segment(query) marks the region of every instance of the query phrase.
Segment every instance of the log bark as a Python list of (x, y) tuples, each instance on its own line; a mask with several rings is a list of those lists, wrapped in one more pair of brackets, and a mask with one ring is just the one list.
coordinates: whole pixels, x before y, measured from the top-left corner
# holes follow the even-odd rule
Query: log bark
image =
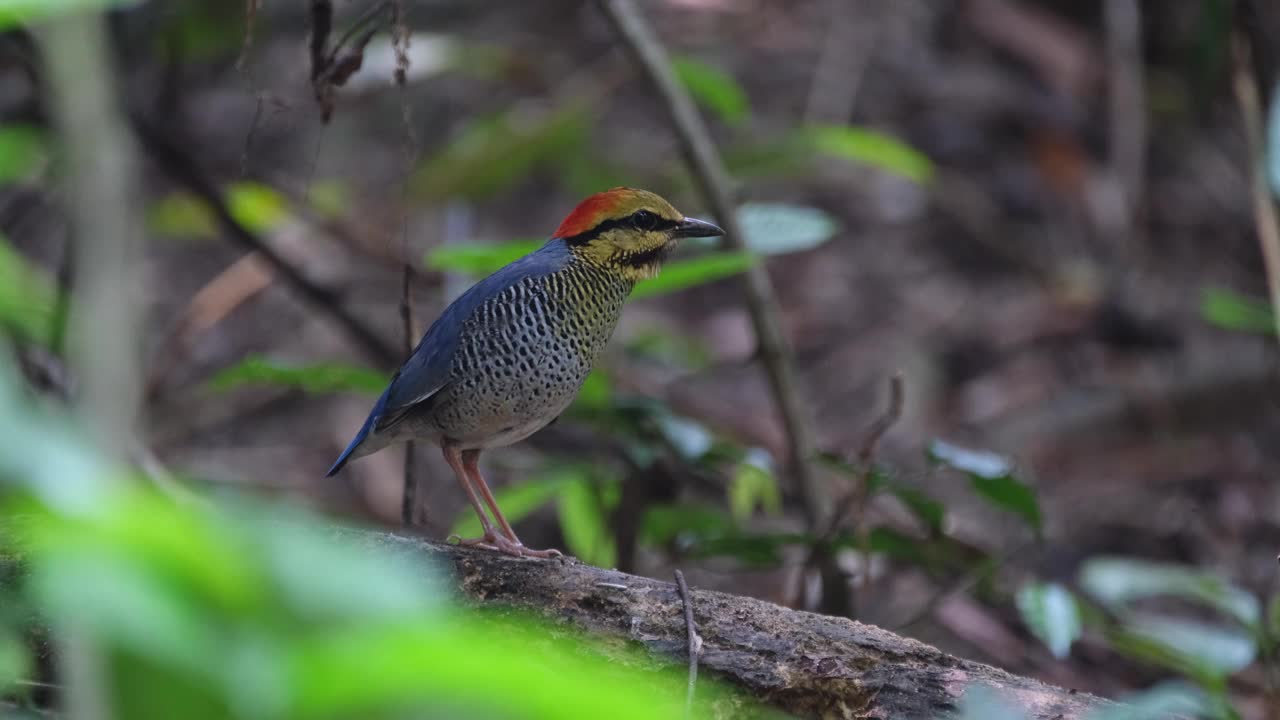
[[(997, 668), (951, 656), (923, 643), (847, 619), (796, 611), (753, 598), (693, 589), (693, 613), (704, 644), (699, 662), (703, 671), (765, 703), (802, 718), (934, 719), (955, 711), (965, 695), (983, 687), (1035, 720), (1073, 720), (1110, 704), (1107, 700), (1014, 675)], [(530, 611), (546, 619), (605, 640), (643, 647), (649, 655), (685, 662), (687, 642), (683, 605), (675, 584), (589, 566), (571, 558), (534, 561), (398, 535), (357, 531), (360, 541), (428, 559), (453, 571), (454, 584), (462, 601), (482, 607), (503, 606)]]

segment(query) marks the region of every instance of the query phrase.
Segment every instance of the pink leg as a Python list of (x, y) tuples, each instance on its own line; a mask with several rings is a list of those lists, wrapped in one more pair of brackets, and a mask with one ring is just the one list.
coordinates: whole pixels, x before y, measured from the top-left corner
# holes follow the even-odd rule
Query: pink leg
[(560, 551), (554, 549), (540, 550), (533, 550), (526, 547), (521, 543), (511, 526), (502, 513), (491, 491), (480, 472), (478, 466), (480, 451), (472, 449), (461, 452), (461, 457), (463, 469), (474, 487), (473, 493), (478, 490), (500, 525), (506, 539), (513, 543), (517, 550), (516, 554), (523, 556), (544, 558), (563, 555)]
[(453, 445), (446, 443), (441, 446), (444, 458), (454, 472), (459, 484), (466, 494), (470, 503), (480, 520), (484, 533), (482, 538), (464, 539), (460, 540), (459, 544), (469, 546), (479, 546), (488, 549), (497, 549), (497, 545), (494, 541), (497, 534), (486, 512), (469, 480), (461, 459), (459, 450)]

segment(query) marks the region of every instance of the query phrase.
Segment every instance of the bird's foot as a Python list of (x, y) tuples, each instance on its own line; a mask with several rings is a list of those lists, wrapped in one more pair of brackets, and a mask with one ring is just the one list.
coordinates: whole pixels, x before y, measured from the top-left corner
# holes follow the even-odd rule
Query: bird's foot
[(464, 539), (452, 534), (448, 539), (449, 542), (464, 547), (473, 547), (486, 550), (496, 551), (518, 557), (547, 558), (563, 556), (561, 552), (555, 549), (537, 550), (526, 547), (517, 540), (513, 541), (499, 534), (487, 533), (481, 537)]

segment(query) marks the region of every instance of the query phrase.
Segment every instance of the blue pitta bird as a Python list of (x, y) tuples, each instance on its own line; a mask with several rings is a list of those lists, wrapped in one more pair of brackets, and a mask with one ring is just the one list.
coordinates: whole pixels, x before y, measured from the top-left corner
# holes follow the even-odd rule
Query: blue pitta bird
[[(349, 462), (400, 441), (425, 440), (437, 443), (481, 521), (484, 535), (461, 543), (519, 556), (546, 557), (561, 554), (555, 550), (532, 550), (523, 545), (500, 510), (477, 465), (481, 450), (513, 444), (549, 424), (570, 405), (617, 324), (625, 300), (638, 280), (653, 278), (680, 238), (724, 235), (717, 225), (685, 217), (658, 195), (640, 189), (616, 188), (587, 197), (565, 218), (549, 241), (534, 252), (507, 265), (460, 295), (433, 323), (403, 366), (398, 370), (355, 437), (326, 475), (333, 476)], [(486, 514), (486, 504), (498, 526)]]

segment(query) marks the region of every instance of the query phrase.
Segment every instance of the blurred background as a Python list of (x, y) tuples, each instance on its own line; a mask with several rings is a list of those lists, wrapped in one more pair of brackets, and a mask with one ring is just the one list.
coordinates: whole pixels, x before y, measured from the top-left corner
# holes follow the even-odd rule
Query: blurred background
[[(1245, 718), (1277, 717), (1274, 647), (1280, 526), (1280, 372), (1258, 221), (1273, 212), (1265, 138), (1280, 55), (1280, 12), (1270, 4), (1211, 0), (1064, 2), (1045, 0), (657, 0), (640, 4), (710, 129), (739, 199), (747, 251), (687, 242), (663, 277), (631, 302), (600, 366), (567, 416), (526, 442), (485, 454), (483, 467), (522, 538), (533, 547), (554, 546), (591, 563), (664, 579), (680, 567), (691, 584), (876, 623), (965, 657), (1108, 697), (1182, 677), (1213, 693)], [(686, 164), (665, 106), (594, 2), (334, 1), (327, 62), (317, 82), (313, 7), (305, 3), (137, 2), (110, 14), (120, 101), (136, 125), (141, 264), (135, 269), (146, 312), (139, 349), (142, 439), (154, 463), (200, 494), (228, 486), (301, 504), (345, 520), (399, 527), (406, 457), (397, 447), (354, 463), (339, 478), (323, 478), (407, 350), (402, 307), (408, 286), (413, 344), (446, 303), (480, 277), (539, 244), (584, 195), (622, 184), (656, 190), (689, 215), (717, 219)], [(34, 45), (22, 29), (0, 38), (0, 298), (10, 343), (33, 379), (55, 385), (60, 288), (72, 287), (66, 195)], [(740, 274), (754, 262), (766, 267), (794, 368), (817, 501), (798, 492), (791, 443), (759, 356)], [(414, 532), (438, 539), (476, 524), (436, 449), (416, 448)], [(216, 189), (230, 217), (220, 218), (201, 188)]]

